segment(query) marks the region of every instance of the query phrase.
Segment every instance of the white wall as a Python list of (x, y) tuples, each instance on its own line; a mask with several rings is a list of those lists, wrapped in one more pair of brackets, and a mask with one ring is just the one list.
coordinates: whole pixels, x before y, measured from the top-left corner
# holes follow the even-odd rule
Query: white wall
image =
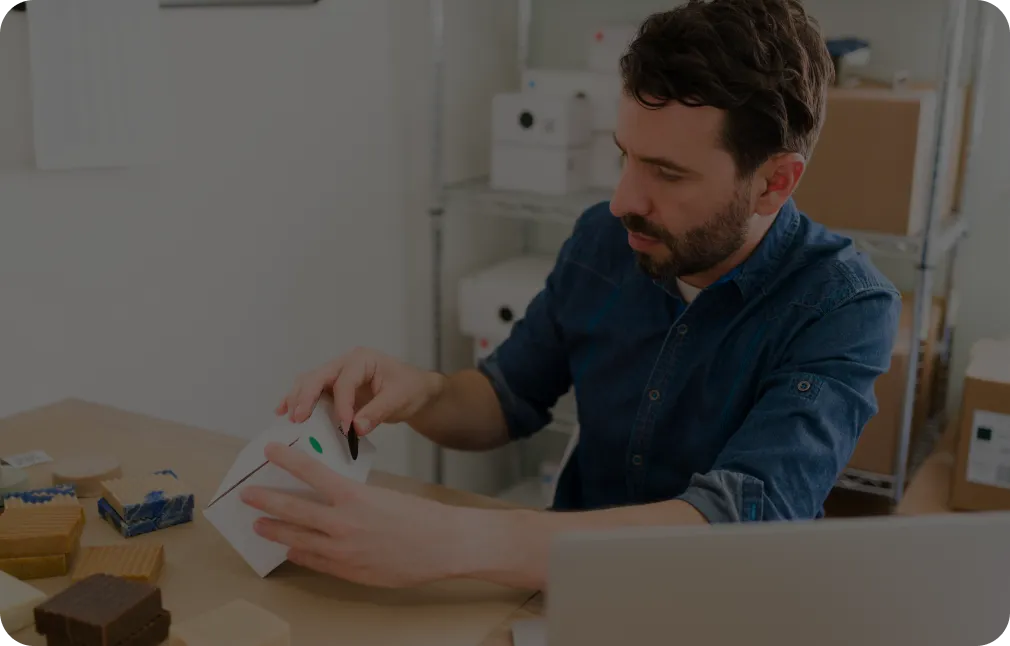
[[(391, 2), (375, 0), (342, 0), (295, 8), (174, 9), (161, 11), (166, 54), (164, 82), (170, 102), (166, 116), (174, 155), (156, 168), (48, 173), (32, 171), (29, 71), (25, 14), (11, 14), (3, 21), (0, 39), (0, 355), (0, 416), (71, 395), (242, 436), (260, 431), (296, 374), (361, 343), (406, 357), (406, 313), (403, 150), (396, 139), (398, 91), (392, 75)], [(381, 467), (408, 473), (412, 464), (402, 432), (390, 428), (376, 438), (383, 450)]]

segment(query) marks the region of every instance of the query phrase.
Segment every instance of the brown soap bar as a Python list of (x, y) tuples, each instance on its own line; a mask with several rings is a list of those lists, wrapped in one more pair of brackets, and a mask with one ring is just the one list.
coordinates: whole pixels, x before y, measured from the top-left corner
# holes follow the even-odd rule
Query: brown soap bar
[(34, 609), (36, 631), (53, 641), (62, 639), (78, 646), (116, 646), (142, 631), (163, 613), (161, 591), (153, 585), (104, 574), (96, 574), (72, 585)]
[(82, 580), (92, 575), (101, 573), (113, 575), (128, 579), (152, 583), (156, 581), (164, 565), (164, 547), (158, 544), (112, 545), (85, 547), (76, 561), (71, 578), (73, 582)]
[(85, 521), (80, 507), (54, 505), (30, 505), (7, 509), (0, 517), (0, 558), (13, 558), (67, 554), (73, 552), (81, 537)]
[[(168, 611), (164, 611), (150, 623), (139, 631), (113, 646), (160, 646), (169, 638), (171, 625), (171, 615)], [(78, 642), (68, 640), (61, 637), (47, 637), (47, 646), (79, 646)]]

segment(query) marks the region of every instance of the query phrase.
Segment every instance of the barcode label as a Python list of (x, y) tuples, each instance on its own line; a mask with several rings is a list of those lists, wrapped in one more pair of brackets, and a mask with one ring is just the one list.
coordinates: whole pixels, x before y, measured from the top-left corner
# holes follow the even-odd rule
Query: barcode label
[(968, 461), (967, 480), (972, 483), (1006, 489), (1010, 489), (1010, 415), (978, 410), (974, 414), (970, 450)]

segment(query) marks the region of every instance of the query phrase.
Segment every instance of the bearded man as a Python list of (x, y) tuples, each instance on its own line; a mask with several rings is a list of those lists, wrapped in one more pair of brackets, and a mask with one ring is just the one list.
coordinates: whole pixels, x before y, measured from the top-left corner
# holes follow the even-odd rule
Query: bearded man
[(834, 70), (825, 43), (799, 0), (697, 0), (647, 19), (622, 60), (624, 92), (615, 139), (626, 163), (610, 202), (588, 208), (561, 249), (551, 275), (507, 340), (475, 368), (445, 376), (416, 368), (370, 349), (360, 349), (316, 369), (299, 381), (276, 410), (297, 422), (306, 420), (321, 396), (334, 397), (337, 422), (364, 435), (381, 423), (402, 422), (444, 447), (478, 452), (530, 437), (549, 424), (552, 406), (574, 386), (580, 427), (579, 439), (559, 478), (554, 505), (546, 511), (494, 511), (457, 509), (344, 481), (294, 451), (272, 446), (269, 458), (321, 489), (329, 504), (308, 503), (273, 492), (251, 491), (247, 502), (279, 518), (262, 524), (261, 535), (292, 547), (291, 560), (342, 577), (376, 585), (400, 585), (460, 576), (525, 587), (544, 586), (550, 540), (562, 531), (613, 527), (820, 519), (824, 502), (852, 455), (863, 428), (877, 409), (873, 382), (888, 369), (901, 307), (899, 293), (851, 244), (799, 211), (792, 198), (818, 140)]

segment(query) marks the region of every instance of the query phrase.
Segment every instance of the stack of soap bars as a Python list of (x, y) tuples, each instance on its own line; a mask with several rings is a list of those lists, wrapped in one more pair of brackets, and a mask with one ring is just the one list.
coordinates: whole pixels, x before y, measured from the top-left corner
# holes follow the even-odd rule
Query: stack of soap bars
[(121, 478), (102, 482), (102, 496), (98, 501), (98, 514), (126, 538), (193, 521), (194, 496), (172, 471), (160, 471), (150, 475)]
[(161, 589), (149, 584), (104, 574), (96, 574), (73, 584), (61, 592), (34, 608), (35, 631), (45, 637), (49, 646), (71, 645), (76, 646), (156, 646), (168, 640), (171, 624), (171, 613), (163, 608)]
[(74, 555), (78, 552), (85, 521), (84, 511), (74, 495), (72, 489), (68, 492), (61, 488), (45, 490), (36, 490), (7, 495), (5, 499), (5, 511), (0, 517), (0, 570), (22, 580), (62, 576), (68, 574)]

